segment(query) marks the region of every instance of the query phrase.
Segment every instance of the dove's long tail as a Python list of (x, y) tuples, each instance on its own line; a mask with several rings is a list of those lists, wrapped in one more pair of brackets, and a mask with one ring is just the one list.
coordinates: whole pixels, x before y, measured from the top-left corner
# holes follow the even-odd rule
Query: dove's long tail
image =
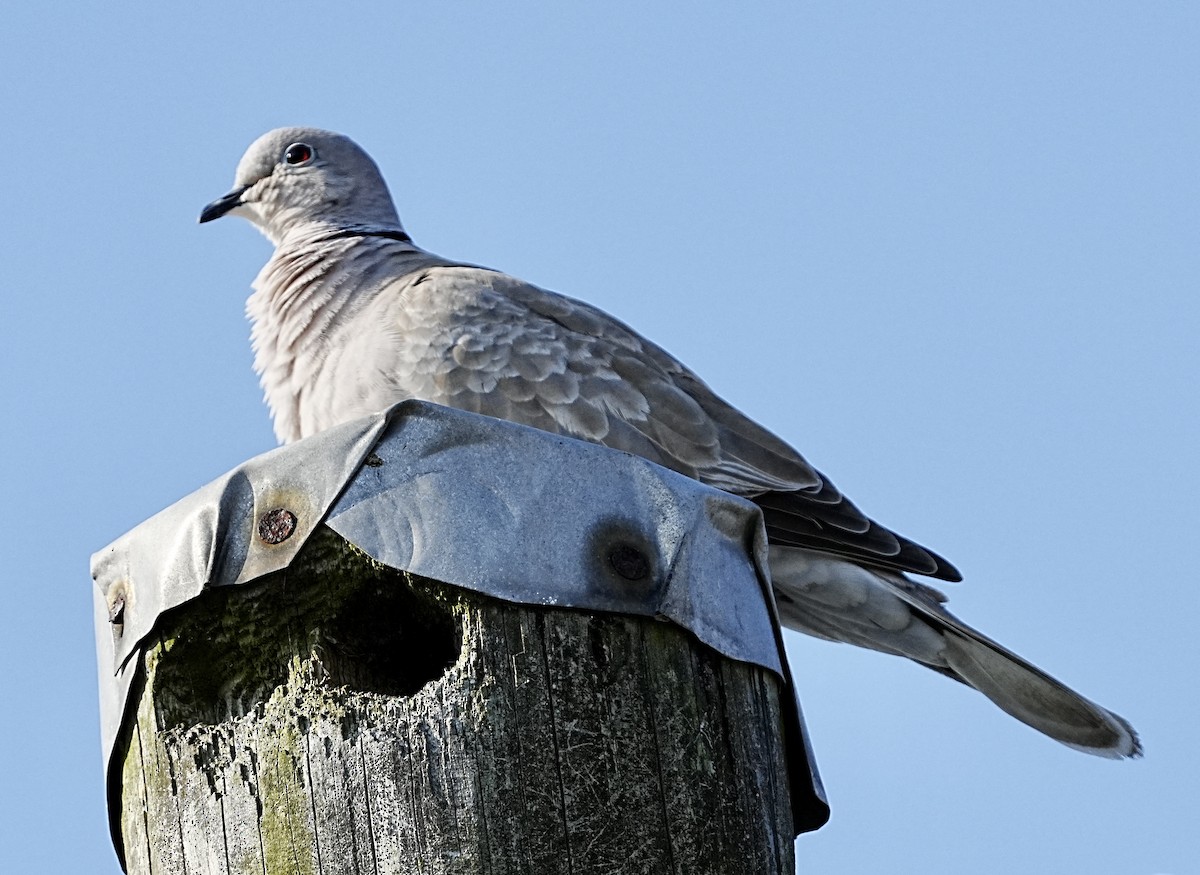
[(770, 549), (770, 569), (783, 625), (820, 637), (905, 656), (963, 682), (984, 694), (1007, 713), (1063, 744), (1094, 755), (1115, 758), (1140, 756), (1141, 746), (1136, 733), (1128, 721), (1085, 698), (1010, 651), (960, 621), (941, 606), (946, 597), (934, 589), (894, 572), (872, 570), (826, 554), (774, 545)]

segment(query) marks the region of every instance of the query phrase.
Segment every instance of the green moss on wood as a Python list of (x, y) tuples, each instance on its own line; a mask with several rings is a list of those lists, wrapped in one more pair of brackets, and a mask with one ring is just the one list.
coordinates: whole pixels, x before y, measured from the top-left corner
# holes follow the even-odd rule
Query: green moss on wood
[(785, 785), (777, 684), (768, 672), (719, 657), (673, 625), (646, 619), (514, 606), (381, 567), (322, 527), (288, 570), (256, 585), (215, 591), (176, 611), (144, 658), (146, 686), (139, 699), (137, 727), (126, 735), (123, 827), (131, 872), (261, 873), (424, 872), (436, 873), (791, 872), (791, 820)]

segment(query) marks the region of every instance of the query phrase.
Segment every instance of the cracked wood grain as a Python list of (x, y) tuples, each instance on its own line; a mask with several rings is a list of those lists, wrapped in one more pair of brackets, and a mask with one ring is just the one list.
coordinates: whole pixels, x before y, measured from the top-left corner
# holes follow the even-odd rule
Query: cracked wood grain
[(289, 569), (254, 585), (213, 591), (170, 614), (144, 656), (135, 710), (123, 736), (122, 832), (127, 869), (137, 875), (371, 875), (421, 873), (429, 875), (791, 873), (794, 863), (777, 678), (765, 670), (721, 657), (672, 624), (641, 618), (512, 605), (382, 567), (322, 528)]

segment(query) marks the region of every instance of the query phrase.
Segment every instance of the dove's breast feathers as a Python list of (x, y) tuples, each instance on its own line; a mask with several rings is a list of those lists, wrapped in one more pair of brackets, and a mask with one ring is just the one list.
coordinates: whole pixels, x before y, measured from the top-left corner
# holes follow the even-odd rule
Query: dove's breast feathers
[[(597, 309), (498, 272), (439, 259), (412, 246), (385, 238), (341, 238), (280, 250), (259, 275), (249, 304), (257, 368), (282, 441), (290, 441), (411, 397), (520, 422), (645, 455), (665, 465), (703, 479), (721, 480), (724, 487), (743, 494), (818, 487), (822, 479), (789, 447), (714, 397), (698, 378), (675, 359)], [(751, 442), (770, 459), (774, 472), (726, 458), (726, 446)], [(711, 416), (714, 407), (723, 407), (724, 422)]]

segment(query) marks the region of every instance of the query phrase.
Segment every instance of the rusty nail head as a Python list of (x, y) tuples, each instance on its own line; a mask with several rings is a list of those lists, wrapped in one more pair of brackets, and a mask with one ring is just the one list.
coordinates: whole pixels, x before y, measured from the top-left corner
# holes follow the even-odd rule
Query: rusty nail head
[(278, 508), (266, 512), (260, 518), (257, 529), (259, 538), (263, 541), (272, 545), (281, 543), (287, 539), (294, 533), (297, 523), (297, 516), (284, 508)]
[(620, 542), (611, 547), (608, 554), (609, 562), (613, 569), (623, 578), (630, 581), (642, 580), (650, 574), (650, 563), (644, 553), (636, 547), (628, 543)]

